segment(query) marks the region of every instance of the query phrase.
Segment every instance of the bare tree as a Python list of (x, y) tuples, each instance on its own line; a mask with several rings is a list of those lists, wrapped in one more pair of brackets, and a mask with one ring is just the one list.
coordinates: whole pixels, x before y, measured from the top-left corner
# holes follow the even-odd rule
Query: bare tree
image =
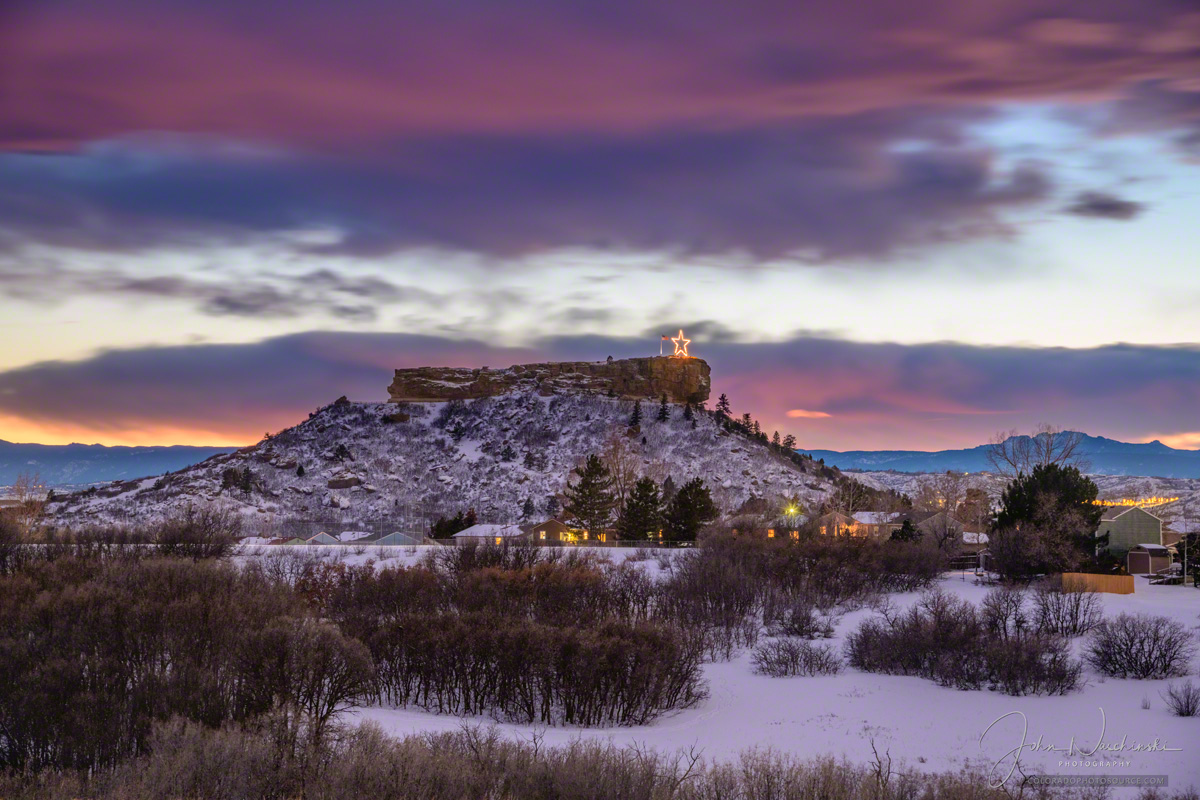
[(832, 510), (837, 511), (851, 517), (855, 512), (864, 510), (869, 501), (870, 493), (864, 485), (853, 479), (846, 479), (829, 499), (829, 505)]
[(964, 473), (951, 471), (922, 477), (913, 498), (914, 509), (926, 511), (945, 511), (949, 514), (956, 515), (960, 505), (965, 502), (968, 490), (973, 487), (973, 482)]
[(615, 428), (609, 435), (604, 444), (600, 456), (612, 479), (612, 488), (618, 508), (622, 508), (633, 486), (640, 476), (641, 458), (627, 437)]
[(1035, 467), (1044, 465), (1073, 466), (1085, 473), (1091, 466), (1080, 450), (1083, 440), (1083, 434), (1075, 431), (1065, 431), (1044, 423), (1037, 427), (1031, 435), (1021, 435), (1015, 430), (997, 432), (991, 439), (987, 453), (987, 458), (994, 471), (1010, 479), (1020, 474), (1029, 474)]
[(15, 504), (4, 510), (20, 531), (27, 533), (36, 526), (44, 511), (47, 498), (47, 488), (36, 473), (20, 473), (10, 488), (10, 495)]

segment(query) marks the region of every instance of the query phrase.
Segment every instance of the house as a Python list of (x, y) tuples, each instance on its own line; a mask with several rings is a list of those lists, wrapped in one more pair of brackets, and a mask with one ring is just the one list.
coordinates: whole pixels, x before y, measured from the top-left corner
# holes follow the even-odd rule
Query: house
[(858, 523), (861, 534), (875, 538), (890, 536), (891, 531), (900, 527), (893, 522), (898, 516), (895, 512), (881, 511), (859, 511), (852, 515), (854, 521)]
[(846, 536), (859, 537), (868, 535), (868, 527), (859, 522), (854, 517), (835, 511), (826, 513), (817, 519), (817, 531), (824, 536)]
[(1130, 575), (1157, 573), (1170, 567), (1171, 557), (1167, 547), (1156, 544), (1137, 544), (1126, 553), (1126, 570)]
[(1162, 519), (1137, 506), (1110, 506), (1105, 508), (1096, 532), (1097, 537), (1108, 535), (1107, 551), (1116, 555), (1123, 555), (1138, 545), (1149, 544), (1164, 546)]
[(510, 524), (485, 524), (481, 523), (469, 527), (453, 535), (454, 540), (456, 545), (464, 545), (472, 543), (482, 543), (498, 545), (530, 540), (529, 534), (516, 525)]
[(886, 535), (890, 536), (892, 532), (900, 529), (906, 521), (911, 522), (912, 526), (924, 535), (930, 537), (940, 545), (950, 541), (961, 541), (965, 526), (961, 521), (944, 509), (930, 511), (910, 511), (897, 515), (885, 528)]
[(279, 537), (271, 540), (268, 544), (271, 545), (302, 545), (306, 543), (304, 539), (297, 537)]
[(310, 545), (334, 545), (342, 543), (338, 539), (325, 532), (321, 532), (309, 538), (306, 543)]
[(545, 544), (559, 542), (571, 542), (580, 541), (582, 531), (567, 524), (555, 518), (551, 518), (541, 522), (519, 526), (529, 536), (531, 540), (539, 544)]
[(371, 546), (414, 546), (424, 544), (424, 537), (419, 535), (399, 532), (393, 532), (370, 542)]

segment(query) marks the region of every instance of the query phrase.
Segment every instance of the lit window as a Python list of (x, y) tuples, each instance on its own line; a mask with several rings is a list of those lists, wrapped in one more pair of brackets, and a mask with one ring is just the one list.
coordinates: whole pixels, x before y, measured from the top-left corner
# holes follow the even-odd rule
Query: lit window
[(497, 545), (501, 545), (502, 541), (502, 537), (496, 537), (495, 540), (495, 544)]
[(588, 537), (588, 533), (585, 529), (582, 534), (582, 539), (587, 541)]
[(770, 538), (774, 538), (775, 536), (775, 530), (773, 529), (768, 529), (767, 533), (767, 537)]
[(542, 530), (543, 531), (539, 531), (539, 537), (542, 541), (546, 539), (546, 531)]
[(798, 531), (794, 530), (790, 532), (790, 537), (794, 540), (798, 540)]

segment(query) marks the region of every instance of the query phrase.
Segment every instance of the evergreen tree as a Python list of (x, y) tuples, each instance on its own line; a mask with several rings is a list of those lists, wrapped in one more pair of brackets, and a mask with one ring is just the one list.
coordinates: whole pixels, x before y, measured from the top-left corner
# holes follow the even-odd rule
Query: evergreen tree
[(533, 501), (532, 497), (528, 497), (525, 501), (522, 508), (522, 518), (527, 519), (532, 518), (536, 511), (535, 505)]
[(731, 406), (726, 394), (722, 393), (719, 397), (716, 407), (718, 413), (727, 417), (731, 416)]
[(741, 425), (745, 432), (750, 433), (753, 429), (753, 422), (750, 412), (743, 413), (741, 420)]
[(661, 500), (658, 488), (654, 481), (648, 478), (641, 478), (636, 482), (619, 515), (616, 526), (619, 538), (633, 540), (651, 538), (657, 538), (657, 534), (662, 526)]
[(586, 530), (598, 533), (603, 530), (610, 520), (615, 501), (612, 491), (613, 479), (601, 459), (597, 455), (593, 454), (588, 456), (583, 466), (574, 470), (580, 481), (574, 485), (568, 485), (564, 493), (566, 498), (565, 510), (577, 519)]
[(500, 457), (502, 461), (510, 462), (514, 460), (517, 454), (510, 444), (506, 444), (501, 453)]
[(657, 422), (665, 422), (669, 420), (670, 416), (667, 398), (665, 392), (661, 398), (660, 406), (657, 417)]
[(779, 432), (776, 430), (773, 434), (771, 441), (772, 445), (777, 449), (781, 447), (781, 438)]
[(557, 518), (561, 510), (561, 505), (556, 495), (550, 495), (546, 497), (544, 505), (544, 513), (550, 518)]
[(889, 540), (900, 542), (915, 542), (920, 540), (923, 534), (913, 523), (911, 519), (905, 519), (900, 528), (892, 532)]
[(302, 478), (305, 474), (305, 469), (302, 464), (297, 466), (296, 472), (296, 476)]
[(684, 405), (683, 414), (683, 418), (690, 422), (694, 422), (694, 413), (692, 404), (689, 402)]
[(640, 400), (635, 402), (634, 408), (629, 421), (629, 427), (639, 427), (642, 421), (642, 414), (640, 406)]
[(762, 433), (760, 423), (755, 419), (752, 424), (752, 432), (755, 437), (759, 437)]
[(997, 570), (1007, 577), (1024, 578), (1039, 574), (1075, 570), (1097, 563), (1097, 549), (1106, 548), (1108, 538), (1095, 536), (1104, 508), (1096, 503), (1098, 487), (1076, 468), (1052, 464), (1037, 465), (1029, 474), (1019, 474), (1003, 492), (993, 530), (998, 544), (992, 549)]
[(668, 475), (662, 484), (661, 497), (661, 502), (664, 507), (671, 502), (677, 492), (677, 488), (672, 477)]
[(664, 516), (664, 538), (673, 541), (694, 541), (703, 526), (717, 518), (719, 512), (708, 489), (700, 478), (695, 478), (680, 488), (667, 506)]
[(783, 438), (782, 447), (789, 452), (795, 451), (796, 447), (796, 440), (794, 436), (789, 434)]

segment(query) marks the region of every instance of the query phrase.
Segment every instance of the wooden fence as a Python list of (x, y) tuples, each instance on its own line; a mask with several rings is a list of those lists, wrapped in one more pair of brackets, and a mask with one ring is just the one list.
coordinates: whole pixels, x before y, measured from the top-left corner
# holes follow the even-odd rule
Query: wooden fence
[(1133, 594), (1135, 590), (1133, 575), (1108, 575), (1084, 573), (1064, 573), (1059, 577), (1064, 588), (1080, 588), (1098, 592), (1120, 594)]

